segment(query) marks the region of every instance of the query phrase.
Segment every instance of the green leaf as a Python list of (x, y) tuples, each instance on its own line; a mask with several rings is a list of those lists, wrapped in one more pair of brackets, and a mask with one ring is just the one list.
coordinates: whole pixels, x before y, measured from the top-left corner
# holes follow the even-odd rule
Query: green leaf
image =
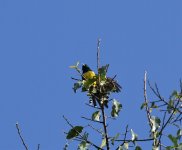
[(177, 138), (178, 137), (175, 137), (170, 134), (169, 133), (168, 137), (172, 142), (176, 148), (178, 146), (178, 142), (176, 141), (178, 141)]
[(76, 94), (76, 92), (77, 90), (83, 86), (83, 82), (81, 81), (76, 82), (78, 83), (74, 83), (74, 85), (73, 89)]
[(69, 66), (69, 68), (74, 69), (78, 68), (79, 62), (79, 60), (76, 64), (76, 65)]
[(180, 140), (182, 136), (182, 129), (179, 129), (177, 132), (177, 138)]
[(173, 147), (172, 146), (168, 146), (167, 145), (166, 150), (172, 150)]
[(150, 120), (152, 123), (152, 132), (158, 131), (157, 130), (160, 126), (161, 120), (160, 122), (160, 118), (153, 116), (152, 116)]
[(118, 149), (119, 150), (128, 150), (129, 148), (129, 143), (127, 142), (125, 142), (123, 146), (119, 146)]
[(175, 90), (174, 90), (171, 96), (171, 97), (178, 98), (178, 92)]
[(111, 144), (114, 145), (115, 140), (117, 140), (120, 134), (118, 132), (111, 140)]
[(182, 150), (182, 143), (180, 143), (176, 149), (177, 150)]
[(137, 141), (138, 135), (135, 133), (134, 132), (131, 128), (131, 136), (132, 134), (131, 140), (134, 142), (136, 139)]
[(97, 111), (93, 113), (92, 116), (92, 120), (99, 121), (100, 121), (100, 115), (101, 117), (100, 111)]
[(101, 147), (102, 148), (106, 146), (106, 139), (105, 137), (102, 141), (100, 148)]
[(107, 65), (101, 67), (101, 69), (100, 67), (98, 71), (101, 78), (101, 80), (105, 80), (106, 79), (106, 75), (109, 65), (108, 63)]
[(140, 146), (136, 146), (135, 150), (142, 150)]
[(88, 148), (89, 144), (85, 141), (83, 141), (79, 144), (78, 149), (79, 150), (88, 150)]
[(66, 139), (71, 139), (79, 135), (79, 133), (81, 133), (83, 129), (83, 127), (81, 126), (76, 126), (74, 127), (70, 130), (69, 131), (67, 135)]
[(151, 108), (158, 108), (158, 106), (154, 104), (156, 103), (154, 102), (151, 103)]
[(143, 102), (140, 108), (141, 110), (148, 105), (147, 104), (145, 101), (144, 104)]
[(171, 114), (172, 109), (173, 111), (174, 105), (174, 101), (173, 100), (169, 100), (167, 108), (169, 114), (170, 112)]
[(122, 104), (118, 101), (115, 99), (114, 98), (113, 103), (111, 114), (112, 117), (118, 117), (119, 113), (122, 108)]

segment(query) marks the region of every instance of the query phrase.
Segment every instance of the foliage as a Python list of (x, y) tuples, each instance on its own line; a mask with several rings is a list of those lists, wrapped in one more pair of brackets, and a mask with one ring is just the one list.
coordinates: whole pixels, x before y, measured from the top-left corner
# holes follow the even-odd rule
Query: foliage
[[(67, 140), (75, 140), (79, 142), (78, 149), (81, 150), (93, 149), (93, 148), (101, 150), (104, 149), (114, 149), (111, 147), (117, 147), (116, 150), (127, 150), (131, 148), (138, 150), (142, 150), (141, 144), (144, 142), (153, 141), (150, 149), (155, 150), (160, 150), (164, 149), (169, 150), (182, 150), (182, 129), (181, 125), (182, 117), (182, 83), (180, 80), (180, 92), (175, 90), (168, 99), (162, 98), (156, 83), (153, 88), (149, 82), (147, 83), (146, 72), (144, 78), (144, 101), (141, 105), (140, 109), (144, 111), (146, 114), (149, 126), (149, 132), (148, 137), (143, 138), (139, 138), (138, 134), (135, 133), (133, 129), (129, 129), (128, 124), (123, 133), (118, 133), (113, 136), (109, 135), (109, 131), (107, 129), (108, 124), (106, 122), (109, 115), (106, 115), (105, 110), (110, 105), (112, 105), (110, 112), (111, 118), (116, 119), (123, 108), (121, 103), (118, 100), (110, 98), (112, 93), (116, 93), (121, 91), (121, 87), (115, 79), (116, 75), (112, 78), (108, 77), (107, 74), (110, 65), (101, 66), (97, 71), (99, 72), (93, 78), (89, 79), (82, 79), (83, 75), (79, 66), (79, 61), (74, 65), (69, 68), (75, 69), (79, 74), (81, 79), (71, 78), (76, 81), (74, 84), (73, 89), (75, 93), (79, 90), (86, 93), (90, 101), (89, 105), (91, 109), (95, 109), (90, 118), (83, 117), (83, 118), (102, 125), (102, 131), (96, 128), (92, 127), (93, 130), (97, 131), (100, 136), (101, 140), (100, 145), (94, 144), (89, 138), (89, 133), (86, 132), (82, 126), (74, 126), (66, 119), (67, 122), (71, 127), (66, 136)], [(147, 90), (146, 92), (147, 85), (151, 88), (150, 89), (156, 97), (156, 99), (149, 101), (147, 97)], [(177, 134), (165, 132), (172, 126), (174, 131), (175, 129)], [(166, 140), (170, 141), (171, 145), (165, 144)], [(66, 144), (65, 148), (68, 148), (68, 144)]]

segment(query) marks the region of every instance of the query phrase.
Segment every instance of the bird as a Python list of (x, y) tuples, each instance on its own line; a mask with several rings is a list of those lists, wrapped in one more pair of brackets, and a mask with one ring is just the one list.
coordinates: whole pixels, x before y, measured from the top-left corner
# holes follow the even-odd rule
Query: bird
[[(99, 83), (98, 79), (98, 75), (96, 74), (95, 73), (87, 64), (83, 64), (82, 67), (82, 79), (84, 82), (85, 83), (89, 82), (89, 86), (86, 87), (86, 91), (88, 91), (90, 95), (90, 103), (93, 103), (94, 107), (98, 104), (95, 103), (98, 102), (101, 107), (101, 100), (104, 96), (106, 99), (102, 103), (107, 107), (108, 107), (107, 102), (108, 104), (108, 99), (107, 101), (108, 95), (112, 92), (117, 92), (117, 93), (121, 91), (122, 87), (118, 84), (116, 80), (113, 79), (115, 78), (106, 77), (106, 74), (105, 75), (103, 84)], [(107, 74), (107, 68), (105, 71), (106, 71)], [(91, 81), (91, 82), (88, 81), (92, 80)], [(96, 92), (93, 92), (94, 91)]]
[(86, 80), (93, 79), (95, 76), (94, 70), (93, 72), (87, 64), (83, 64), (82, 67), (82, 80)]

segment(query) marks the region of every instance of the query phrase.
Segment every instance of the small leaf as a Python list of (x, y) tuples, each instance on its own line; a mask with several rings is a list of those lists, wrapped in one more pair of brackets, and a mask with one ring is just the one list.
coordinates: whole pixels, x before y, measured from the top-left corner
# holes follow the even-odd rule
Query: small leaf
[(171, 97), (178, 98), (178, 92), (175, 90), (174, 90), (171, 96)]
[(169, 100), (167, 107), (168, 113), (171, 113), (172, 109), (173, 111), (174, 105), (174, 101), (173, 100)]
[(147, 104), (145, 101), (144, 104), (143, 102), (140, 108), (141, 110), (148, 105)]
[(115, 140), (117, 140), (120, 134), (118, 132), (111, 140), (111, 144), (114, 145)]
[(100, 114), (101, 116), (100, 111), (97, 111), (93, 113), (92, 116), (92, 120), (99, 121), (100, 121)]
[(76, 66), (69, 66), (69, 68), (74, 69), (76, 69)]
[(101, 78), (101, 80), (105, 80), (106, 79), (106, 75), (109, 65), (108, 63), (107, 65), (103, 66), (100, 68), (99, 68), (98, 72), (99, 70), (99, 74)]
[(79, 133), (81, 133), (83, 129), (83, 127), (81, 126), (76, 126), (74, 127), (70, 130), (69, 131), (67, 135), (66, 139), (71, 139), (79, 135)]
[(105, 137), (102, 141), (100, 148), (101, 147), (102, 148), (106, 146), (106, 139)]
[(83, 141), (79, 144), (78, 149), (79, 150), (88, 150), (88, 148), (89, 144), (85, 141)]
[(155, 132), (160, 126), (160, 122), (161, 124), (160, 118), (153, 116), (152, 116), (150, 120), (152, 124), (152, 130), (150, 131)]
[(177, 138), (180, 140), (182, 136), (182, 129), (179, 129), (177, 132)]
[(135, 133), (134, 132), (131, 128), (131, 132), (132, 138), (130, 139), (134, 142), (136, 139), (137, 141), (138, 135)]
[(122, 104), (118, 101), (115, 99), (114, 98), (113, 103), (111, 114), (112, 117), (118, 117), (119, 113), (122, 108)]
[(120, 145), (117, 150), (128, 150), (129, 148), (129, 143), (127, 142), (125, 142), (123, 146)]
[(69, 66), (69, 68), (75, 69), (78, 68), (79, 62), (77, 62), (76, 65)]
[(156, 103), (154, 102), (151, 103), (151, 108), (158, 108), (158, 106), (154, 104)]
[(136, 146), (135, 150), (142, 150), (140, 146)]
[(82, 81), (78, 81), (77, 83), (74, 83), (74, 85), (73, 89), (76, 94), (76, 92), (77, 90), (82, 87), (83, 83)]
[(170, 134), (169, 133), (168, 137), (172, 142), (176, 148), (178, 145), (177, 138), (173, 136)]

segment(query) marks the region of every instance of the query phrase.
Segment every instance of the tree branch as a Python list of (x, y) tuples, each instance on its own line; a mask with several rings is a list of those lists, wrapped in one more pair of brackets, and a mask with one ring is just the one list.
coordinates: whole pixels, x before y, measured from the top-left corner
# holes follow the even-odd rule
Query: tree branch
[(20, 127), (19, 129), (19, 125), (20, 124), (16, 123), (16, 128), (18, 132), (18, 134), (20, 138), (25, 149), (28, 150), (28, 147), (25, 142), (21, 134)]

